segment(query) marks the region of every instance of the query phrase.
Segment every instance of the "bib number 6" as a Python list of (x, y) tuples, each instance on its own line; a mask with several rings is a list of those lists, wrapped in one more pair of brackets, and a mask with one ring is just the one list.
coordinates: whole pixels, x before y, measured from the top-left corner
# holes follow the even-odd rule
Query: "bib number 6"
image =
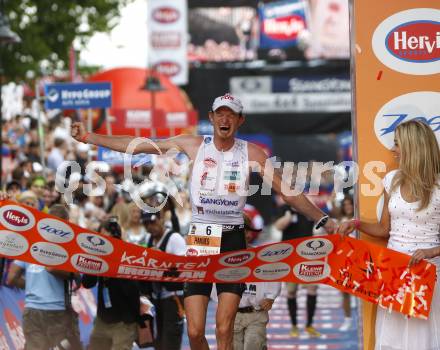
[(209, 235), (207, 236), (211, 235), (212, 231), (211, 230), (211, 226), (207, 226), (206, 229), (206, 235)]

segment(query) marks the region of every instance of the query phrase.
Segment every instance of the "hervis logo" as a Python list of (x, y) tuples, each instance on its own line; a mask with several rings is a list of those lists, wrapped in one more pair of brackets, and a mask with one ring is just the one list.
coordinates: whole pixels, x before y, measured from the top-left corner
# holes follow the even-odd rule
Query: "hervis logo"
[(386, 66), (398, 72), (415, 75), (427, 75), (440, 73), (440, 10), (428, 8), (419, 8), (399, 12), (385, 19), (376, 29), (373, 35), (372, 42), (373, 51), (377, 58)]
[(273, 39), (282, 41), (285, 40), (295, 40), (300, 32), (305, 29), (305, 21), (301, 16), (295, 15), (290, 16), (283, 17), (277, 18), (265, 19), (263, 22), (263, 33), (269, 37)]
[(168, 24), (176, 22), (180, 17), (180, 13), (179, 12), (176, 8), (170, 7), (160, 7), (156, 9), (155, 9), (152, 14), (153, 19), (158, 22), (164, 24)]
[(11, 230), (18, 231), (25, 231), (31, 229), (35, 224), (35, 218), (33, 214), (28, 210), (22, 207), (15, 205), (6, 205), (0, 208), (0, 223), (7, 228)]

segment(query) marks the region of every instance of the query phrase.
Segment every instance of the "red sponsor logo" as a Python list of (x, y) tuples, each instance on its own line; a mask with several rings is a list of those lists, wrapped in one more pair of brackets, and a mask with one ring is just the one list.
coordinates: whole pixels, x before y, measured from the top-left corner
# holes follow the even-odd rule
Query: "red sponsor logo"
[(270, 38), (277, 40), (295, 40), (300, 32), (305, 29), (305, 22), (303, 17), (296, 15), (278, 18), (266, 19), (263, 22), (263, 33)]
[(234, 98), (233, 96), (229, 94), (225, 94), (225, 95), (221, 97), (221, 100), (227, 99), (228, 100), (232, 100), (233, 102)]
[(401, 24), (390, 31), (385, 40), (385, 43), (388, 50), (392, 55), (402, 60), (417, 63), (430, 62), (440, 60), (440, 22), (423, 20), (413, 21)]
[(217, 166), (217, 162), (213, 159), (209, 157), (210, 158), (205, 158), (204, 161), (204, 165), (209, 168), (213, 168)]
[(234, 183), (229, 183), (224, 185), (225, 190), (226, 190), (231, 193), (234, 193), (241, 188), (240, 187), (238, 184)]
[(78, 256), (77, 261), (77, 266), (88, 270), (100, 271), (102, 267), (102, 263), (101, 261), (82, 256)]
[(180, 71), (181, 69), (179, 64), (175, 62), (169, 61), (163, 61), (155, 64), (153, 68), (158, 72), (160, 73), (171, 77), (177, 75)]
[(12, 225), (19, 226), (24, 226), (28, 225), (30, 221), (29, 217), (25, 214), (19, 211), (11, 209), (12, 210), (8, 210), (3, 213), (3, 216), (6, 221)]
[(315, 265), (301, 264), (299, 270), (299, 275), (303, 276), (312, 277), (317, 277), (323, 275), (324, 271), (324, 264)]
[(197, 250), (193, 248), (189, 248), (187, 251), (186, 255), (189, 256), (196, 256), (198, 255), (198, 251)]
[(155, 9), (152, 14), (153, 19), (158, 22), (161, 23), (167, 24), (176, 22), (179, 19), (180, 15), (179, 11), (175, 8), (171, 7), (161, 7), (156, 9)]
[(242, 254), (229, 257), (224, 260), (226, 264), (227, 263), (232, 265), (235, 264), (240, 264), (250, 259), (251, 258), (251, 254), (247, 253), (244, 253)]

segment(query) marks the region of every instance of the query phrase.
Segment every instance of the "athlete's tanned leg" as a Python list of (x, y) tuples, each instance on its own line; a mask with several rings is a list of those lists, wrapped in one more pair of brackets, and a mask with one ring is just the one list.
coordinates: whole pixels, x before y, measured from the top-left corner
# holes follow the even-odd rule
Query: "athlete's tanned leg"
[(209, 297), (202, 295), (193, 295), (185, 298), (184, 301), (185, 312), (187, 321), (187, 331), (189, 339), (191, 350), (209, 350), (209, 346), (205, 336), (205, 329), (207, 309), (209, 301)]
[(235, 317), (237, 312), (241, 297), (238, 295), (233, 293), (223, 292), (218, 295), (218, 304), (216, 316), (216, 336), (218, 348), (220, 350), (233, 350), (233, 333)]

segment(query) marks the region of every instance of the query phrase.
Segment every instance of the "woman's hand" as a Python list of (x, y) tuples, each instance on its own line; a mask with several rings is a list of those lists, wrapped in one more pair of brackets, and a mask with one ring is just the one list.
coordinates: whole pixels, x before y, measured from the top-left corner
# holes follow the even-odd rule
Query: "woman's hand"
[(435, 248), (427, 249), (419, 249), (415, 251), (411, 257), (411, 258), (408, 265), (410, 267), (417, 264), (423, 260), (426, 259), (430, 259), (438, 255), (438, 251), (439, 249), (440, 248), (436, 247)]
[(349, 234), (355, 230), (357, 225), (354, 219), (349, 221), (344, 222), (339, 226), (338, 230), (337, 230), (340, 235), (345, 236), (349, 235)]
[(10, 195), (6, 192), (2, 191), (0, 191), (0, 201), (1, 201), (5, 200), (10, 199)]

